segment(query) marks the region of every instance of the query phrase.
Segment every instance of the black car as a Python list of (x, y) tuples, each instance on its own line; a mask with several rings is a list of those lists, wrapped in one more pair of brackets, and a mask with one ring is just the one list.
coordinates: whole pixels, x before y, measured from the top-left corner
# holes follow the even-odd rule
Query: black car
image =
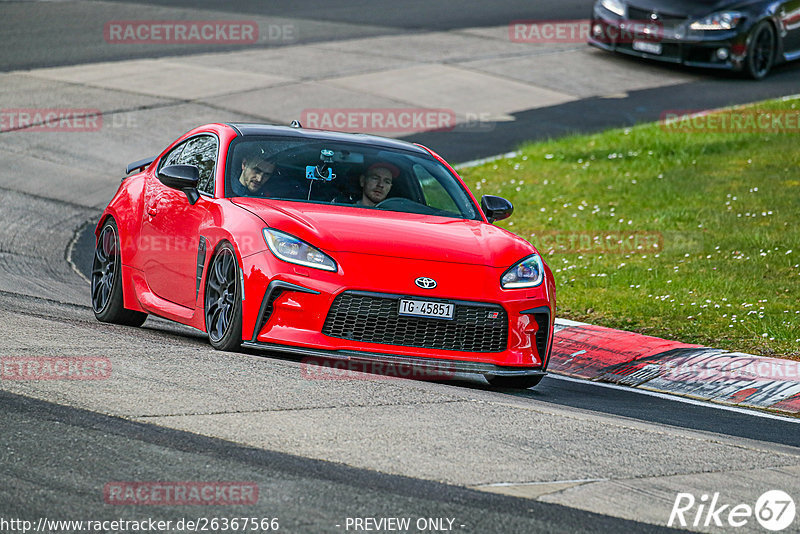
[(741, 71), (755, 79), (763, 79), (775, 64), (800, 58), (800, 0), (596, 0), (591, 21), (589, 43), (600, 48), (646, 58), (691, 66)]

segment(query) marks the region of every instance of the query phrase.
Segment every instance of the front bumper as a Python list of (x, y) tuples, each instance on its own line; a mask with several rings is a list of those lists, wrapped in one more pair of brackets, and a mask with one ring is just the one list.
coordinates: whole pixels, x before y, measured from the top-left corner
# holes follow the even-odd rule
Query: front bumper
[[(520, 376), (544, 374), (552, 341), (554, 314), (554, 285), (549, 272), (543, 284), (535, 288), (507, 291), (499, 289), (500, 270), (492, 282), (498, 286), (493, 292), (476, 282), (474, 287), (465, 287), (465, 283), (440, 283), (440, 288), (424, 293), (411, 284), (415, 291), (394, 277), (385, 283), (355, 286), (343, 284), (341, 273), (312, 272), (310, 276), (296, 273), (290, 268), (270, 278), (253, 274), (245, 280), (246, 298), (243, 304), (243, 345), (250, 348), (288, 352), (308, 357), (318, 357), (352, 361), (377, 361), (426, 369), (438, 369), (450, 372), (487, 374), (497, 376)], [(385, 306), (356, 311), (349, 315), (360, 328), (342, 326), (341, 314), (335, 322), (328, 320), (337, 297), (353, 295), (369, 297), (384, 303), (406, 298), (446, 301), (455, 303), (459, 324), (454, 338), (453, 327), (443, 334), (441, 326), (455, 326), (456, 320), (450, 322), (440, 319), (401, 319)], [(259, 254), (244, 260), (244, 273), (256, 273), (270, 257)], [(460, 273), (464, 280), (487, 278), (483, 267), (462, 266)], [(430, 262), (425, 267), (425, 273), (443, 282), (446, 278), (447, 266), (436, 267), (438, 262)], [(483, 330), (492, 331), (491, 347), (481, 351), (480, 341), (461, 339), (483, 335)], [(459, 307), (485, 312), (480, 321), (459, 315)], [(364, 336), (364, 323), (373, 328), (370, 332), (395, 332), (392, 337), (382, 341), (378, 335)], [(417, 334), (398, 343), (398, 330)], [(498, 342), (498, 325), (485, 324), (502, 320), (503, 338)], [(369, 283), (365, 272), (354, 279)], [(396, 323), (404, 321), (414, 322), (398, 329)], [(386, 258), (396, 266), (405, 260)], [(381, 272), (381, 266), (373, 264), (371, 270)], [(486, 296), (477, 302), (473, 295)], [(419, 269), (404, 269), (399, 271), (414, 272)]]
[[(508, 367), (487, 363), (414, 357), (353, 350), (328, 350), (271, 343), (247, 341), (242, 343), (242, 347), (260, 350), (283, 352), (314, 359), (315, 358), (338, 360), (349, 362), (370, 364), (378, 361), (386, 367), (371, 366), (363, 367), (365, 371), (384, 372), (400, 377), (407, 376), (413, 377), (446, 379), (453, 378), (456, 373), (477, 374), (508, 377), (515, 376), (542, 376), (547, 373), (541, 368)], [(410, 373), (405, 371), (406, 368), (411, 369)], [(321, 363), (313, 360), (317, 364)]]
[[(743, 69), (746, 49), (746, 37), (736, 30), (700, 31), (688, 30), (688, 21), (660, 27), (657, 35), (653, 33), (646, 35), (637, 32), (637, 21), (627, 20), (606, 12), (603, 8), (596, 6), (590, 24), (588, 43), (599, 48), (632, 56), (687, 66), (737, 71)], [(636, 48), (636, 41), (659, 45), (660, 52), (656, 53)], [(722, 58), (718, 54), (718, 50), (725, 50), (726, 54)]]

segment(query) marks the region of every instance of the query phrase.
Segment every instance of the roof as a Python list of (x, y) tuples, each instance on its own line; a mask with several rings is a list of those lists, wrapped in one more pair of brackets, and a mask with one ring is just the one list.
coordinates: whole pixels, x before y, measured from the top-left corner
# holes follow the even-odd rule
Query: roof
[(242, 136), (273, 135), (287, 137), (294, 137), (315, 140), (325, 140), (350, 143), (356, 143), (381, 148), (405, 150), (429, 156), (428, 152), (418, 146), (408, 142), (366, 134), (354, 133), (348, 133), (262, 124), (242, 123), (227, 123)]

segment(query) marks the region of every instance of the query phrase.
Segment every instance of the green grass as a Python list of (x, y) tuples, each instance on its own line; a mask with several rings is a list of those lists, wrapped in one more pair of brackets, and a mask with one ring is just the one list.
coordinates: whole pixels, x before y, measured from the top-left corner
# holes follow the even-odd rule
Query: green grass
[[(498, 223), (535, 244), (553, 271), (557, 286), (558, 316), (706, 346), (800, 360), (800, 139), (794, 118), (795, 131), (742, 133), (668, 131), (663, 125), (651, 124), (524, 145), (515, 156), (459, 171), (475, 194), (496, 194), (510, 199), (516, 207), (512, 218)], [(754, 107), (800, 116), (800, 100), (762, 102)]]

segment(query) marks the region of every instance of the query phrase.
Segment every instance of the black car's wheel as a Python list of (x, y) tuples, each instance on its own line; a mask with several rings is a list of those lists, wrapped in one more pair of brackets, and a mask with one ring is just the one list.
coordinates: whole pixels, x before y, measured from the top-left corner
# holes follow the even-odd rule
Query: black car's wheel
[(489, 384), (496, 387), (520, 389), (527, 389), (538, 385), (543, 377), (543, 375), (523, 376), (501, 376), (487, 375), (485, 377)]
[(91, 292), (92, 306), (96, 317), (99, 321), (134, 326), (141, 326), (147, 318), (147, 314), (124, 308), (120, 251), (120, 241), (116, 224), (114, 220), (110, 218), (104, 225), (97, 240), (91, 276)]
[(765, 78), (771, 69), (774, 63), (776, 46), (775, 32), (771, 24), (766, 21), (762, 21), (755, 26), (751, 32), (750, 39), (745, 60), (745, 71), (748, 76), (754, 79), (759, 80)]
[(241, 288), (239, 288), (238, 265), (233, 247), (227, 242), (221, 245), (211, 260), (206, 279), (204, 306), (206, 328), (211, 345), (218, 350), (229, 351), (239, 350), (242, 340), (241, 295)]

